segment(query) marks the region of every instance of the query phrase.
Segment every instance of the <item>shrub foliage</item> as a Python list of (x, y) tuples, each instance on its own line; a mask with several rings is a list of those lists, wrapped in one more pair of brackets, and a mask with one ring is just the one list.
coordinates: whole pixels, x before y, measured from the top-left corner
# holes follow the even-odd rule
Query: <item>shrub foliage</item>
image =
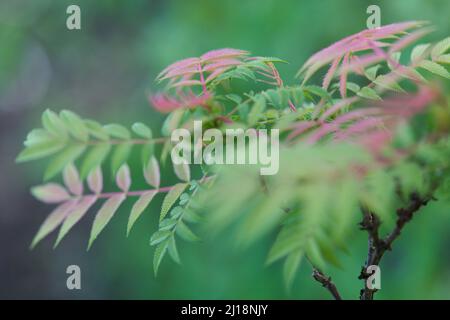
[[(134, 198), (127, 228), (127, 234), (155, 197), (164, 193), (158, 228), (150, 237), (150, 245), (154, 246), (154, 273), (167, 253), (176, 263), (180, 261), (176, 243), (180, 239), (193, 242), (199, 239), (192, 229), (195, 224), (206, 224), (211, 232), (233, 226), (240, 246), (247, 246), (271, 232), (279, 234), (268, 252), (267, 263), (284, 260), (284, 276), (288, 285), (292, 282), (301, 261), (306, 258), (317, 270), (325, 270), (328, 264), (339, 265), (338, 252), (346, 249), (348, 238), (362, 219), (361, 227), (367, 231), (380, 258), (408, 218), (401, 212), (414, 213), (409, 206), (420, 198), (419, 207), (431, 199), (449, 196), (450, 112), (447, 96), (450, 37), (435, 43), (413, 44), (431, 31), (425, 23), (413, 21), (389, 25), (355, 34), (337, 42), (313, 55), (298, 72), (299, 81), (287, 86), (275, 66), (286, 61), (272, 57), (253, 57), (247, 51), (228, 48), (210, 51), (198, 57), (187, 58), (170, 65), (158, 75), (157, 81), (165, 83), (165, 90), (149, 98), (156, 110), (168, 114), (160, 134), (155, 136), (150, 128), (138, 121), (130, 129), (118, 124), (103, 125), (91, 119), (84, 119), (71, 111), (45, 111), (42, 116), (42, 127), (31, 131), (24, 142), (25, 148), (17, 157), (18, 163), (47, 158), (49, 164), (44, 172), (45, 184), (32, 188), (32, 194), (41, 201), (57, 205), (41, 226), (32, 242), (33, 247), (47, 235), (59, 228), (55, 247), (96, 202), (103, 202), (94, 219), (88, 244), (89, 248), (126, 199)], [(172, 165), (179, 182), (171, 186), (161, 186), (160, 165), (170, 161), (170, 132), (181, 127), (191, 129), (194, 120), (202, 120), (205, 128), (252, 128), (279, 129), (281, 133), (280, 170), (277, 175), (260, 177), (256, 166), (201, 166), (202, 175), (194, 178), (189, 165)], [(133, 187), (130, 170), (140, 172), (149, 187), (138, 191)], [(103, 185), (104, 172), (111, 170), (117, 189), (105, 191)], [(133, 149), (140, 153), (142, 165), (130, 168), (127, 163)], [(378, 232), (381, 225), (395, 230), (384, 239)], [(48, 181), (62, 175), (62, 184)], [(240, 90), (245, 81), (252, 90)]]

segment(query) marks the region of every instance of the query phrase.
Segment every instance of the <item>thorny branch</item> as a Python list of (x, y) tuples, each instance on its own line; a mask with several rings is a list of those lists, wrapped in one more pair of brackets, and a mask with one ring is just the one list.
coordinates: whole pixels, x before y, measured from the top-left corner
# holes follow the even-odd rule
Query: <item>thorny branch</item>
[(335, 285), (331, 280), (331, 277), (328, 277), (324, 275), (321, 271), (315, 268), (314, 267), (312, 275), (314, 279), (318, 282), (322, 284), (322, 286), (328, 290), (334, 298), (336, 300), (342, 300), (342, 299)]
[(361, 229), (368, 231), (368, 255), (365, 263), (358, 278), (364, 280), (364, 287), (361, 291), (360, 296), (360, 300), (372, 300), (377, 289), (369, 289), (367, 286), (366, 281), (371, 275), (368, 271), (368, 267), (372, 265), (378, 266), (383, 256), (387, 250), (391, 251), (393, 242), (399, 237), (403, 228), (413, 217), (414, 213), (418, 211), (421, 207), (426, 205), (433, 198), (431, 195), (422, 197), (415, 193), (413, 193), (410, 198), (410, 203), (405, 207), (397, 209), (397, 218), (395, 228), (384, 238), (380, 238), (379, 233), (380, 220), (377, 216), (366, 209), (362, 207), (363, 215), (363, 221), (360, 223)]

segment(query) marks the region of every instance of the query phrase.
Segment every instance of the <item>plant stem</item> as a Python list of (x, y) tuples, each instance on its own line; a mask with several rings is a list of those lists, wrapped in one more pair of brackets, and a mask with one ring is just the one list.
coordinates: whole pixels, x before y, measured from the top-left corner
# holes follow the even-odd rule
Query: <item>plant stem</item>
[(168, 138), (164, 137), (160, 137), (162, 138), (146, 139), (126, 139), (122, 140), (118, 139), (113, 139), (102, 141), (104, 140), (93, 140), (85, 142), (80, 142), (80, 143), (88, 145), (94, 145), (106, 143), (109, 144), (123, 144), (127, 143), (132, 144), (157, 144), (166, 142)]
[(322, 284), (322, 286), (328, 290), (331, 294), (335, 300), (342, 300), (342, 299), (339, 293), (335, 284), (331, 281), (331, 277), (328, 277), (324, 275), (321, 271), (314, 267), (312, 275), (314, 279), (318, 282)]
[[(129, 196), (140, 196), (147, 192), (153, 191), (157, 191), (159, 193), (169, 192), (175, 186), (167, 186), (169, 187), (165, 187), (156, 189), (140, 190), (134, 191), (130, 191), (126, 192), (126, 195)], [(109, 198), (116, 195), (122, 194), (124, 192), (110, 192), (106, 193), (102, 193), (97, 195), (98, 198)]]
[(364, 280), (364, 287), (361, 291), (360, 296), (360, 300), (372, 300), (377, 289), (369, 289), (367, 286), (367, 280), (371, 275), (368, 271), (369, 266), (374, 265), (378, 266), (386, 251), (391, 251), (393, 242), (399, 237), (403, 228), (413, 217), (414, 213), (418, 211), (421, 207), (426, 205), (433, 197), (429, 195), (422, 197), (415, 193), (410, 196), (410, 202), (406, 207), (397, 209), (397, 216), (396, 225), (392, 231), (382, 240), (379, 236), (379, 232), (380, 220), (376, 215), (363, 208), (363, 220), (360, 224), (362, 229), (368, 231), (368, 255), (365, 263), (358, 278)]
[[(126, 196), (140, 196), (146, 193), (151, 191), (155, 191), (159, 193), (164, 193), (168, 192), (173, 189), (176, 185), (171, 185), (173, 186), (170, 186), (159, 188), (143, 190), (129, 191), (125, 192)], [(119, 192), (109, 192), (97, 194), (98, 195), (92, 194), (86, 194), (82, 196), (95, 196), (98, 198), (109, 198), (118, 195), (123, 194), (125, 193), (124, 192), (117, 191)], [(215, 177), (213, 176), (203, 176), (199, 181), (199, 183), (205, 183)]]

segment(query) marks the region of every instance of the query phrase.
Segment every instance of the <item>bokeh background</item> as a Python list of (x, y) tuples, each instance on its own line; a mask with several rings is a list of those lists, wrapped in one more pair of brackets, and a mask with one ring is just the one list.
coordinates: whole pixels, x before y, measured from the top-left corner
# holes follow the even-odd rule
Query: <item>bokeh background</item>
[[(136, 0), (130, 1), (92, 0), (1, 0), (0, 8), (0, 298), (127, 299), (329, 299), (329, 294), (310, 278), (311, 270), (307, 264), (303, 264), (290, 293), (284, 289), (280, 263), (266, 268), (264, 264), (270, 238), (244, 252), (234, 249), (229, 238), (223, 235), (197, 243), (178, 243), (183, 263), (179, 266), (166, 259), (157, 278), (153, 276), (152, 263), (153, 249), (148, 244), (150, 236), (156, 228), (158, 208), (162, 200), (160, 195), (138, 222), (129, 238), (125, 237), (126, 222), (131, 202), (122, 207), (88, 253), (86, 247), (93, 216), (93, 211), (79, 223), (56, 250), (52, 249), (54, 235), (46, 239), (33, 252), (28, 249), (31, 239), (51, 208), (34, 200), (29, 193), (29, 187), (40, 183), (45, 161), (17, 166), (14, 162), (28, 130), (40, 126), (40, 115), (47, 107), (54, 110), (71, 109), (82, 116), (95, 119), (103, 123), (118, 122), (129, 126), (137, 120), (147, 123), (158, 132), (164, 118), (149, 107), (146, 96), (157, 88), (153, 80), (163, 67), (180, 58), (198, 55), (213, 48), (230, 47), (245, 49), (257, 55), (277, 56), (291, 62), (279, 68), (287, 83), (294, 83), (294, 73), (312, 53), (345, 36), (365, 29), (368, 4), (379, 4), (382, 24), (415, 19), (431, 21), (438, 29), (431, 36), (435, 41), (449, 35), (450, 28), (450, 0), (399, 0), (373, 1), (351, 0), (237, 0), (178, 0)], [(450, 205), (433, 203), (420, 212), (395, 245), (394, 252), (386, 255), (382, 267), (382, 288), (376, 297), (387, 299), (450, 299)], [(355, 232), (349, 243), (350, 255), (342, 255), (343, 269), (332, 268), (328, 271), (346, 299), (357, 299), (362, 282), (356, 279), (366, 255), (366, 235), (355, 227)], [(82, 291), (69, 291), (66, 287), (66, 267), (72, 264), (80, 265), (82, 272)], [(66, 7), (74, 3), (81, 7), (82, 31), (69, 31), (66, 27)]]

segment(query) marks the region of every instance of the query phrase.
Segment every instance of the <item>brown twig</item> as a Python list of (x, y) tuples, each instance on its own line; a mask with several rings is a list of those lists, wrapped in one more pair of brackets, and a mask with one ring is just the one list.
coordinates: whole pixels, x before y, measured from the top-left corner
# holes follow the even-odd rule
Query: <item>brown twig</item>
[(362, 267), (359, 279), (365, 280), (364, 287), (361, 291), (360, 296), (360, 300), (373, 300), (374, 295), (377, 290), (368, 288), (366, 282), (371, 275), (368, 271), (369, 266), (373, 265), (378, 266), (382, 258), (387, 250), (392, 250), (392, 244), (399, 236), (406, 223), (410, 221), (413, 217), (414, 213), (418, 211), (421, 207), (427, 204), (433, 198), (432, 195), (421, 197), (417, 194), (413, 193), (410, 198), (410, 202), (406, 207), (397, 209), (397, 216), (396, 225), (392, 231), (384, 239), (380, 238), (379, 233), (380, 220), (376, 215), (364, 208), (362, 209), (363, 213), (363, 221), (360, 223), (361, 229), (368, 231), (368, 255), (364, 266)]
[(331, 280), (331, 277), (328, 277), (324, 275), (321, 271), (315, 268), (314, 267), (312, 275), (315, 280), (322, 284), (322, 286), (328, 290), (334, 298), (336, 300), (342, 300), (342, 299), (335, 285)]

